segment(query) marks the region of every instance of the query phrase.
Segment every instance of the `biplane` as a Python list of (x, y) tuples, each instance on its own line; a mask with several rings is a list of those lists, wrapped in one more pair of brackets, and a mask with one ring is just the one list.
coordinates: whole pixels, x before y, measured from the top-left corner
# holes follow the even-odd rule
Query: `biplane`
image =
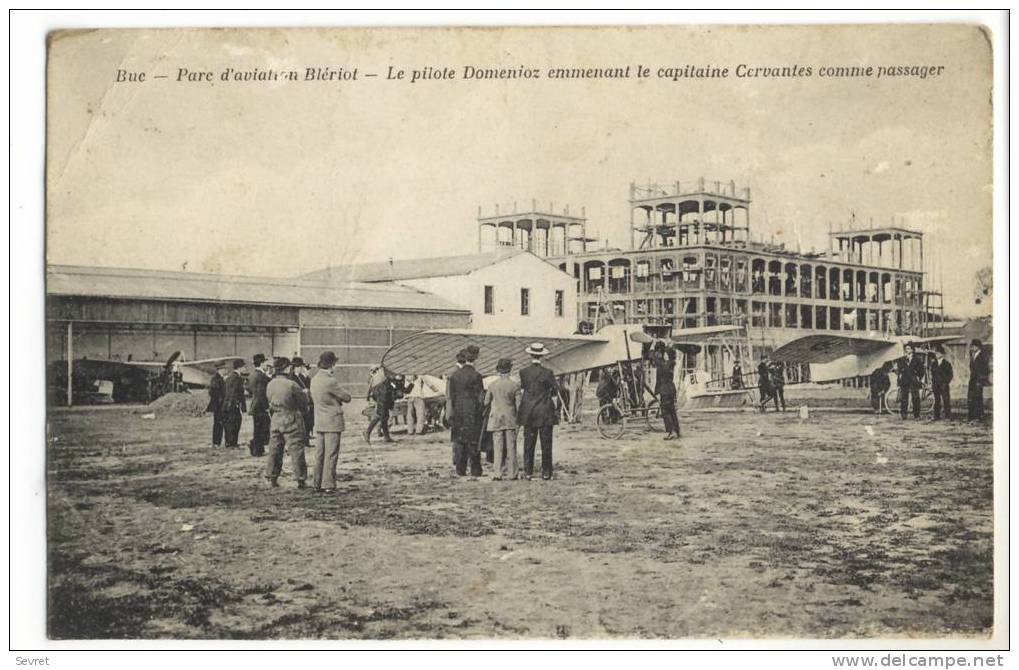
[(223, 363), (238, 360), (238, 356), (231, 356), (190, 361), (182, 360), (182, 352), (177, 351), (165, 361), (127, 361), (83, 358), (74, 360), (69, 371), (66, 361), (58, 361), (51, 364), (49, 372), (50, 385), (55, 391), (55, 401), (60, 404), (69, 403), (70, 398), (79, 403), (128, 402), (149, 402), (172, 389), (172, 374), (175, 368), (180, 372), (182, 385), (192, 388), (203, 388), (208, 386), (212, 377)]

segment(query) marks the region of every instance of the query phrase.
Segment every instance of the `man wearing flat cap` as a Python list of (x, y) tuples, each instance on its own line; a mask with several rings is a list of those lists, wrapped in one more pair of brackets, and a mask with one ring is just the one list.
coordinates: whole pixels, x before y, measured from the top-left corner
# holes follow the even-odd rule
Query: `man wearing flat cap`
[(265, 371), (266, 358), (264, 354), (258, 353), (252, 359), (254, 370), (249, 378), (249, 384), (252, 400), (249, 410), (253, 420), (253, 435), (249, 443), (249, 451), (251, 455), (257, 457), (262, 456), (269, 441), (270, 427), (269, 404), (266, 395), (266, 388), (270, 380), (269, 376)]
[(243, 360), (238, 359), (233, 361), (228, 373), (224, 379), (224, 389), (222, 405), (223, 409), (223, 420), (225, 436), (225, 446), (230, 449), (239, 447), (238, 441), (242, 420), (242, 413), (246, 412), (246, 401), (244, 383), (238, 371), (246, 365)]
[(524, 428), (524, 478), (530, 480), (533, 474), (535, 450), (536, 443), (540, 438), (542, 479), (549, 480), (553, 475), (553, 426), (558, 423), (558, 415), (554, 401), (558, 388), (553, 372), (541, 364), (542, 359), (549, 353), (541, 342), (534, 342), (525, 351), (532, 359), (532, 363), (520, 369), (520, 383), (523, 391), (518, 416), (519, 425)]
[(266, 393), (269, 403), (271, 420), (269, 449), (266, 463), (265, 476), (271, 487), (277, 487), (282, 468), (284, 449), (290, 454), (293, 469), (298, 488), (305, 488), (307, 475), (305, 452), (307, 445), (307, 434), (304, 422), (304, 416), (308, 408), (307, 397), (304, 390), (287, 375), (292, 364), (287, 358), (279, 357), (274, 360), (274, 376), (267, 386)]
[(475, 347), (469, 347), (456, 356), (459, 367), (450, 377), (447, 384), (447, 396), (446, 415), (451, 427), (451, 437), (454, 447), (456, 474), (465, 477), (469, 464), (471, 477), (482, 476), (482, 470), (479, 447), (479, 441), (481, 437), (484, 394), (483, 378), (474, 367), (473, 363), (477, 358), (479, 350)]

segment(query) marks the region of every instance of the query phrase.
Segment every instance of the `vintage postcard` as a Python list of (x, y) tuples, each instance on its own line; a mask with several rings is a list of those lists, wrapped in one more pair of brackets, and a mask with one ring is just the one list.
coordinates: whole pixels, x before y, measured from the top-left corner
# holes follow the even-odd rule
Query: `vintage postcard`
[(989, 27), (945, 24), (59, 30), (49, 34), (46, 85), (47, 636), (53, 640), (812, 640), (938, 640), (978, 648), (1008, 637), (995, 571), (995, 484), (1001, 482), (994, 438), (992, 61)]

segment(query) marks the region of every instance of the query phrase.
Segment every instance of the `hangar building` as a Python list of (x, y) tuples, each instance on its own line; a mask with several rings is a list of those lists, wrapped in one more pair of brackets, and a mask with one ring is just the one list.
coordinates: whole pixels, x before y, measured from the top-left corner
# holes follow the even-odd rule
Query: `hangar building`
[(86, 358), (119, 361), (164, 361), (176, 351), (182, 351), (187, 360), (235, 356), (249, 360), (254, 353), (289, 356), (300, 354), (311, 363), (326, 349), (333, 349), (339, 357), (340, 378), (352, 393), (363, 393), (370, 365), (378, 363), (389, 345), (418, 331), (436, 328), (461, 328), (469, 326), (470, 311), (433, 294), (400, 285), (261, 278), (147, 270), (52, 265), (47, 268), (46, 303), (46, 351), (48, 363)]

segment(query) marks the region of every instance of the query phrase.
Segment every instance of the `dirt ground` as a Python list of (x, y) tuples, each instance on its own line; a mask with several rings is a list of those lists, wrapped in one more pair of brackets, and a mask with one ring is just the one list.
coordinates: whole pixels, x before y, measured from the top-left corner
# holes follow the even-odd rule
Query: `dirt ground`
[[(330, 497), (295, 489), (287, 464), (282, 489), (268, 490), (260, 476), (263, 459), (207, 445), (211, 418), (160, 416), (146, 420), (142, 410), (101, 408), (51, 413), (49, 445), (49, 631), (52, 638), (649, 638), (986, 636), (992, 625), (992, 438), (988, 426), (915, 422), (860, 413), (815, 411), (802, 423), (797, 412), (684, 414), (681, 442), (632, 429), (619, 441), (602, 440), (591, 425), (560, 427), (556, 437), (556, 480), (495, 482), (453, 477), (447, 433), (403, 438), (393, 445), (366, 446), (357, 436), (363, 419), (352, 412), (341, 455), (339, 493)], [(242, 444), (250, 436), (250, 419), (245, 417)]]

